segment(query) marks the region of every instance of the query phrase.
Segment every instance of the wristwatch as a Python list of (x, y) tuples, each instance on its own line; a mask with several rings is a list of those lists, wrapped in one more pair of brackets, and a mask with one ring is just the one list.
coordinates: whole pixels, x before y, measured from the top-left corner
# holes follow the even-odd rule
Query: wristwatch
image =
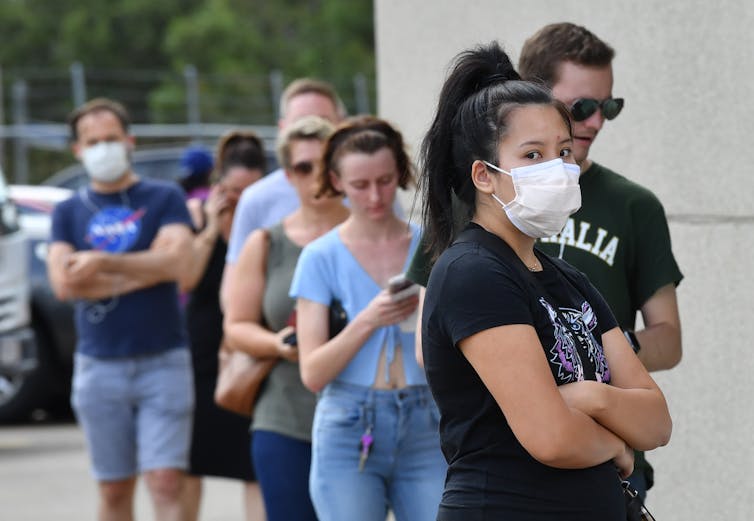
[(641, 348), (640, 344), (634, 332), (629, 330), (624, 330), (623, 332), (634, 352), (638, 354)]

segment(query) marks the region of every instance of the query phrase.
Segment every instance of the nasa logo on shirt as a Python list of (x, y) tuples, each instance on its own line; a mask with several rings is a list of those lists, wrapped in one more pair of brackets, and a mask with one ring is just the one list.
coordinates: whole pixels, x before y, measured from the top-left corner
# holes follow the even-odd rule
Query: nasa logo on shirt
[(114, 253), (121, 253), (130, 250), (138, 239), (142, 228), (142, 218), (147, 211), (143, 209), (134, 210), (124, 206), (109, 206), (99, 210), (89, 221), (85, 239), (91, 245), (92, 249)]

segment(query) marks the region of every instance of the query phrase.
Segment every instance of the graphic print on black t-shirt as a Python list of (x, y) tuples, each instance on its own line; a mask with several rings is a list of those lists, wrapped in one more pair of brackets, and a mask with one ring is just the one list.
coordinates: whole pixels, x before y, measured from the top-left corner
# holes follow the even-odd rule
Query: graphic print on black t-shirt
[(128, 252), (138, 239), (141, 231), (141, 220), (146, 212), (145, 208), (134, 210), (125, 206), (106, 206), (93, 215), (88, 224), (85, 239), (87, 243), (91, 245), (92, 249), (114, 253)]
[[(590, 379), (606, 383), (610, 381), (610, 374), (607, 362), (601, 345), (597, 340), (593, 333), (597, 325), (596, 315), (587, 301), (583, 301), (580, 310), (569, 308), (561, 308), (557, 311), (545, 298), (540, 297), (539, 302), (546, 311), (553, 327), (554, 342), (548, 352), (552, 355), (549, 359), (553, 374), (559, 384), (563, 384)], [(585, 364), (581, 356), (586, 356), (591, 363)]]

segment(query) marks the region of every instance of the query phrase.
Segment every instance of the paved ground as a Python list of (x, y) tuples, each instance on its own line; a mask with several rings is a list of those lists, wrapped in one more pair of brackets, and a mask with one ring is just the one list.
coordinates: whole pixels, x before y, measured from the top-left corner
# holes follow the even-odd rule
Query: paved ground
[[(83, 521), (95, 519), (96, 489), (90, 474), (82, 435), (74, 423), (66, 422), (50, 424), (35, 424), (23, 426), (0, 426), (0, 518), (4, 521)], [(205, 497), (202, 509), (201, 521), (241, 521), (241, 490), (239, 484), (230, 480), (207, 479), (205, 486)], [(146, 489), (140, 486), (137, 495), (137, 519), (145, 520), (153, 519)]]
[[(0, 521), (86, 521), (95, 519), (96, 497), (95, 483), (91, 478), (82, 434), (74, 422), (38, 423), (21, 426), (0, 426)], [(242, 521), (241, 487), (236, 481), (213, 478), (205, 479), (205, 489), (200, 521)], [(139, 521), (153, 519), (147, 491), (141, 484), (137, 492), (136, 517)], [(386, 521), (395, 521), (390, 514)]]

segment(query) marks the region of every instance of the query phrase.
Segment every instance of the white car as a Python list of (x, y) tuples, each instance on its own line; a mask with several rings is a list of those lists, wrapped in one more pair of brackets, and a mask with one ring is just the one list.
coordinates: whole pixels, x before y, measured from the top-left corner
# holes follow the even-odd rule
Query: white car
[(32, 342), (27, 339), (25, 344), (16, 342), (12, 348), (3, 343), (0, 352), (0, 421), (14, 421), (26, 419), (37, 409), (56, 410), (67, 408), (70, 377), (75, 341), (72, 306), (68, 303), (58, 301), (53, 295), (47, 278), (46, 265), (47, 246), (49, 242), (52, 210), (57, 203), (69, 197), (73, 192), (69, 189), (47, 186), (3, 185), (5, 194), (15, 213), (20, 235), (14, 256), (15, 260), (12, 273), (3, 268), (3, 278), (8, 274), (16, 284), (23, 284), (26, 302), (24, 315), (27, 326), (31, 317)]
[(53, 209), (56, 204), (68, 198), (73, 194), (72, 190), (60, 187), (37, 185), (9, 185), (10, 198), (15, 203), (19, 216), (19, 225), (31, 240), (41, 241), (38, 246), (38, 251), (34, 252), (42, 261), (46, 261), (46, 247), (50, 236), (51, 214)]
[[(0, 420), (12, 420), (27, 410), (26, 404), (32, 403), (35, 392), (30, 388), (39, 385), (41, 381), (34, 382), (34, 375), (38, 373), (38, 351), (35, 336), (30, 326), (31, 318), (28, 238), (19, 227), (19, 218), (17, 209), (10, 197), (9, 189), (0, 170)], [(32, 386), (28, 385), (31, 378)]]

